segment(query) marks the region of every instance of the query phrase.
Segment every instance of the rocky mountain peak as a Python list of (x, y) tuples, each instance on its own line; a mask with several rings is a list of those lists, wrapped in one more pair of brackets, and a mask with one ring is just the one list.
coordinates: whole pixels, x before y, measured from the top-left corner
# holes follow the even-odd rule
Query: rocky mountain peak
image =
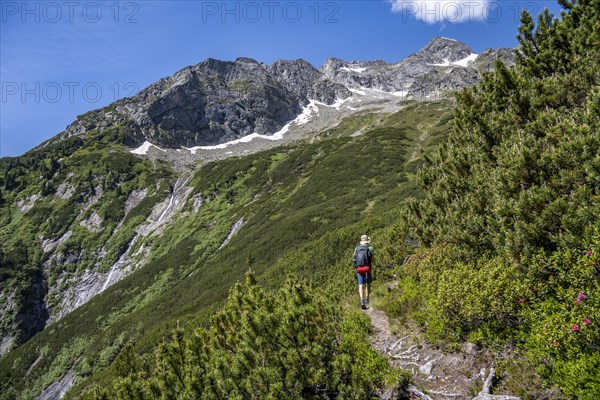
[(269, 67), (268, 72), (277, 80), (297, 96), (300, 102), (305, 104), (310, 98), (327, 104), (332, 104), (339, 99), (345, 99), (353, 94), (343, 85), (333, 82), (311, 64), (303, 59), (291, 60), (278, 60)]
[(322, 77), (322, 73), (308, 62), (302, 59), (298, 59), (296, 60), (279, 60), (273, 63), (268, 69), (269, 72), (279, 79), (282, 79), (287, 81), (292, 80), (297, 81), (296, 83), (302, 83), (298, 81), (299, 79), (311, 83)]
[(261, 64), (256, 60), (252, 58), (244, 57), (238, 57), (237, 59), (236, 57), (235, 63), (242, 63), (259, 65)]
[(323, 72), (337, 69), (346, 65), (347, 61), (341, 59), (336, 57), (329, 57), (324, 63), (321, 67), (320, 70)]
[(421, 61), (427, 63), (438, 64), (446, 62), (455, 62), (464, 59), (475, 52), (467, 45), (457, 40), (438, 36), (432, 40), (420, 50), (409, 57), (409, 59), (413, 58), (417, 58)]

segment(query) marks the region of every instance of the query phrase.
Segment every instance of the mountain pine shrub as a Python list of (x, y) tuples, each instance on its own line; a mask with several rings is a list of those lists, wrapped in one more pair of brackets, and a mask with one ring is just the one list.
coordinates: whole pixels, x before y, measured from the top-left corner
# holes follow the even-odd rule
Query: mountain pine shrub
[(385, 359), (370, 346), (367, 337), (372, 329), (368, 317), (357, 311), (346, 311), (326, 293), (304, 282), (290, 280), (277, 292), (268, 291), (257, 285), (250, 273), (246, 285), (236, 284), (230, 292), (226, 305), (214, 315), (209, 328), (199, 328), (191, 335), (187, 335), (181, 330), (174, 330), (171, 340), (157, 346), (153, 363), (136, 358), (131, 349), (122, 352), (115, 363), (116, 378), (111, 389), (91, 391), (87, 398), (134, 399), (138, 398), (151, 399), (334, 399), (363, 399), (374, 398), (377, 389), (386, 386), (406, 387), (409, 379), (405, 372), (393, 370)]

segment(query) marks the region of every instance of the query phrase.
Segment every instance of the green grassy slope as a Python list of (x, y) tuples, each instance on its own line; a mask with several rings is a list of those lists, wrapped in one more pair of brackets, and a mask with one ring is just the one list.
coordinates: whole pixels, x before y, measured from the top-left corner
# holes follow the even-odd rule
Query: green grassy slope
[[(75, 363), (79, 385), (70, 394), (76, 394), (90, 382), (107, 380), (111, 375), (106, 369), (126, 344), (135, 343), (137, 352), (149, 351), (175, 324), (192, 327), (204, 324), (225, 298), (231, 285), (243, 278), (243, 273), (250, 267), (257, 272), (258, 280), (271, 287), (280, 287), (289, 271), (323, 282), (337, 275), (327, 272), (327, 268), (347, 258), (357, 237), (366, 227), (357, 223), (363, 221), (374, 229), (385, 226), (381, 216), (401, 204), (405, 198), (419, 194), (406, 177), (423, 161), (419, 149), (429, 154), (447, 134), (451, 117), (451, 102), (412, 105), (396, 114), (378, 117), (377, 128), (367, 129), (363, 135), (352, 137), (351, 132), (338, 129), (320, 134), (322, 140), (278, 148), (241, 158), (233, 158), (207, 165), (197, 171), (188, 185), (193, 186), (193, 194), (179, 216), (158, 236), (150, 237), (144, 244), (152, 248), (149, 263), (0, 360), (1, 379), (24, 398), (32, 398), (51, 382), (59, 378)], [(115, 150), (95, 155), (91, 149), (80, 149), (69, 158), (70, 163), (84, 166), (83, 157), (95, 159), (117, 154), (128, 161), (130, 156)], [(148, 172), (133, 173), (148, 163), (141, 160), (124, 169), (138, 182), (152, 183)], [(312, 262), (314, 269), (305, 272), (297, 262), (309, 251), (321, 255)], [(242, 219), (244, 224), (227, 245), (219, 249), (235, 222)], [(201, 196), (203, 203), (196, 214), (193, 195)], [(364, 124), (364, 115), (344, 123)], [(8, 390), (0, 398), (11, 398)], [(170, 177), (169, 173), (161, 170), (162, 177)], [(118, 210), (120, 205), (111, 205), (110, 210)], [(100, 163), (89, 161), (96, 168)], [(40, 361), (28, 370), (41, 355)]]

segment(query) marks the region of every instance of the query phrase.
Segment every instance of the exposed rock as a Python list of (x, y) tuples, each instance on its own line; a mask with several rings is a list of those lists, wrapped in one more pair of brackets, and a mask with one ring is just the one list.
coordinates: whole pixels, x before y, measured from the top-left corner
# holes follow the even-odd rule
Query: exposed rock
[[(108, 272), (104, 273), (89, 269), (85, 270), (81, 276), (70, 276), (66, 274), (59, 278), (54, 286), (50, 289), (49, 296), (59, 296), (60, 300), (57, 306), (49, 310), (51, 315), (47, 322), (46, 326), (53, 324), (74, 310), (83, 305), (102, 292), (109, 286), (121, 279), (132, 267), (125, 261), (130, 261), (125, 258), (127, 252), (112, 266)], [(61, 290), (62, 286), (67, 288)]]
[(335, 103), (339, 99), (344, 99), (353, 95), (344, 85), (330, 81), (320, 71), (304, 60), (300, 59), (294, 61), (280, 60), (275, 62), (268, 70), (272, 75), (286, 87), (295, 94), (300, 103), (305, 104), (310, 99), (316, 100), (328, 105)]
[(16, 307), (14, 299), (14, 290), (10, 290), (7, 288), (3, 288), (0, 292), (0, 297), (3, 298), (2, 307), (0, 307), (0, 315), (2, 318), (3, 325), (8, 328), (0, 330), (1, 339), (0, 342), (0, 357), (12, 349), (15, 344), (16, 336), (15, 330), (16, 326), (14, 322), (14, 314)]
[(160, 223), (169, 215), (173, 213), (175, 207), (183, 204), (187, 198), (189, 194), (189, 189), (185, 186), (191, 177), (186, 178), (179, 178), (175, 183), (172, 189), (167, 206), (164, 209), (159, 216), (156, 222)]
[(515, 64), (516, 60), (516, 49), (501, 48), (499, 49), (487, 49), (476, 58), (473, 64), (476, 68), (481, 71), (487, 71), (492, 70), (495, 66), (495, 62), (499, 60), (504, 62), (508, 66)]
[(352, 92), (347, 88), (341, 84), (333, 82), (325, 77), (317, 81), (313, 84), (312, 88), (308, 90), (308, 97), (328, 105), (331, 105), (340, 99), (346, 99), (352, 95)]
[(11, 335), (6, 335), (8, 336), (3, 336), (1, 341), (0, 342), (0, 356), (1, 356), (5, 354), (12, 349), (14, 344), (15, 344), (16, 337)]
[(42, 241), (42, 247), (44, 252), (46, 253), (50, 253), (60, 245), (65, 242), (72, 236), (73, 232), (69, 230), (63, 234), (60, 238), (52, 240), (53, 239), (45, 239), (42, 237), (38, 238)]
[(219, 250), (227, 245), (232, 238), (241, 228), (245, 223), (245, 221), (243, 217), (237, 221), (233, 226), (230, 232), (224, 242), (220, 245)]
[[(120, 257), (110, 268), (107, 272), (101, 273), (94, 269), (86, 269), (81, 275), (73, 276), (68, 273), (63, 273), (49, 289), (48, 298), (55, 298), (57, 305), (49, 309), (51, 316), (48, 320), (46, 326), (53, 324), (77, 308), (87, 303), (93, 298), (144, 264), (148, 255), (148, 250), (141, 246), (132, 254), (132, 250), (140, 239), (147, 236), (160, 233), (160, 228), (169, 221), (171, 216), (179, 211), (185, 203), (192, 189), (186, 186), (191, 176), (177, 180), (169, 197), (154, 207), (146, 222), (137, 228), (137, 235), (132, 239), (127, 248)], [(46, 271), (51, 261), (64, 265), (78, 261), (78, 255), (65, 255), (57, 252), (45, 264)], [(146, 196), (146, 190), (133, 191), (128, 199), (131, 209)], [(93, 217), (94, 213), (86, 220), (80, 223), (85, 226), (92, 229), (101, 222)], [(101, 259), (105, 256), (101, 250), (97, 259)]]
[(305, 60), (299, 59), (294, 61), (282, 60), (277, 61), (266, 70), (272, 75), (295, 95), (299, 101), (303, 102), (307, 100), (307, 93), (311, 90), (314, 83), (323, 77), (322, 73)]
[(408, 389), (408, 393), (414, 397), (415, 398), (423, 400), (433, 400), (431, 397), (426, 394), (425, 394), (418, 389), (413, 385), (409, 385)]
[(147, 195), (147, 189), (138, 190), (136, 189), (131, 192), (128, 197), (125, 203), (125, 216), (127, 216), (131, 210), (139, 205), (143, 199), (145, 199)]
[(200, 194), (196, 194), (195, 196), (194, 194), (194, 205), (193, 203), (194, 211), (195, 213), (199, 213), (198, 212), (203, 203), (203, 200)]
[(26, 199), (20, 199), (16, 204), (17, 208), (23, 213), (25, 213), (29, 211), (33, 206), (34, 205), (36, 200), (40, 198), (40, 194), (35, 194)]
[(59, 380), (54, 382), (43, 391), (35, 400), (58, 400), (64, 397), (67, 392), (73, 384), (75, 379), (75, 365)]
[(420, 367), (419, 368), (419, 372), (426, 375), (430, 375), (434, 366), (434, 361), (433, 360), (429, 361)]
[(66, 183), (61, 183), (58, 188), (57, 188), (55, 193), (56, 195), (57, 196), (63, 200), (67, 200), (71, 198), (75, 190), (75, 187), (70, 184)]
[(479, 395), (473, 398), (472, 400), (522, 400), (521, 398), (513, 396), (505, 395), (499, 395), (483, 394), (479, 394)]
[(98, 202), (102, 196), (103, 192), (103, 186), (99, 183), (94, 189), (94, 194), (88, 198), (88, 200), (84, 208), (84, 210), (86, 210)]
[(404, 62), (411, 63), (441, 64), (446, 61), (451, 62), (456, 62), (465, 58), (474, 53), (470, 47), (463, 43), (453, 39), (438, 36), (432, 40), (424, 47), (417, 52), (408, 57)]
[(43, 360), (43, 356), (40, 355), (34, 362), (30, 365), (25, 374), (25, 377), (27, 377), (36, 366)]
[(94, 210), (86, 220), (80, 221), (80, 225), (92, 232), (100, 232), (101, 230), (102, 223), (102, 219)]
[(121, 112), (129, 115), (141, 128), (147, 140), (162, 147), (188, 147), (217, 144), (233, 140), (254, 133), (269, 134), (280, 130), (288, 121), (293, 119), (301, 110), (298, 98), (266, 71), (265, 66), (245, 57), (232, 62), (209, 59), (193, 67), (185, 68), (171, 77), (160, 80), (135, 96), (122, 102), (117, 108)]

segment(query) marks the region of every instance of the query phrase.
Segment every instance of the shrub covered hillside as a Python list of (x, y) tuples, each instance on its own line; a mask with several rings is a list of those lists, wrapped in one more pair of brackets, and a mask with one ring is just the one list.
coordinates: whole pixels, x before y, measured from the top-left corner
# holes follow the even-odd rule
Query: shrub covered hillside
[(193, 335), (186, 338), (182, 330), (174, 332), (172, 340), (157, 348), (154, 363), (145, 364), (130, 351), (124, 351), (116, 361), (116, 375), (111, 389), (91, 391), (87, 398), (98, 399), (331, 399), (365, 399), (374, 397), (376, 389), (385, 385), (402, 387), (408, 383), (406, 373), (392, 370), (386, 359), (370, 347), (367, 337), (371, 329), (369, 318), (358, 311), (344, 312), (334, 298), (306, 283), (289, 281), (275, 294), (256, 285), (252, 274), (247, 274), (247, 286), (237, 284), (231, 291), (227, 304), (212, 319), (210, 329), (197, 329)]
[(432, 249), (402, 268), (399, 294), (389, 306), (401, 313), (408, 313), (425, 325), (433, 338), (450, 340), (467, 339), (487, 344), (517, 343), (547, 382), (557, 384), (569, 398), (600, 399), (600, 237), (598, 232), (600, 205), (600, 15), (600, 0), (566, 1), (562, 0), (564, 10), (558, 19), (544, 11), (535, 23), (530, 15), (524, 13), (518, 37), (521, 44), (518, 66), (510, 70), (501, 64), (476, 87), (464, 91), (458, 97), (454, 128), (447, 143), (417, 176), (425, 194), (422, 199), (412, 201), (404, 219), (408, 229), (414, 237)]
[[(148, 250), (146, 262), (121, 280), (0, 358), (0, 400), (34, 399), (55, 382), (72, 377), (72, 388), (64, 395), (66, 399), (80, 398), (97, 386), (103, 389), (112, 387), (115, 376), (123, 377), (118, 361), (124, 351), (138, 355), (140, 365), (154, 365), (155, 349), (176, 326), (185, 331), (185, 340), (192, 340), (195, 329), (208, 325), (212, 314), (224, 305), (230, 288), (243, 277), (250, 266), (259, 283), (269, 290), (278, 290), (292, 273), (302, 280), (316, 282), (330, 294), (335, 291), (338, 301), (347, 293), (355, 294), (355, 286), (349, 261), (355, 240), (365, 231), (385, 230), (399, 219), (398, 207), (410, 196), (417, 196), (419, 191), (409, 178), (424, 161), (420, 153), (431, 154), (447, 136), (451, 126), (451, 101), (411, 104), (394, 114), (362, 113), (347, 118), (334, 130), (316, 133), (311, 139), (241, 157), (234, 157), (204, 165), (186, 177), (186, 194), (179, 206), (155, 234), (140, 237), (135, 244)], [(144, 217), (152, 213), (156, 202), (168, 203), (169, 187), (176, 175), (163, 165), (130, 154), (120, 146), (96, 140), (84, 143), (70, 154), (55, 155), (53, 148), (43, 149), (63, 165), (50, 180), (52, 185), (68, 177), (79, 194), (78, 182), (84, 183), (89, 170), (102, 194), (95, 204), (74, 195), (72, 201), (80, 211), (63, 224), (74, 233), (57, 248), (72, 248), (82, 261), (67, 265), (74, 277), (84, 273), (86, 254), (120, 241), (123, 234), (139, 230), (138, 214)], [(22, 237), (34, 250), (30, 269), (43, 277), (43, 261), (49, 257), (35, 234), (37, 225), (30, 221), (41, 213), (41, 205), (53, 219), (54, 207), (66, 201), (54, 194), (40, 197), (29, 211), (20, 211), (14, 203), (38, 194), (43, 183), (32, 178), (38, 171), (23, 168), (14, 180), (24, 189), (8, 189), (0, 213), (8, 222), (0, 232), (12, 247), (13, 238)], [(121, 159), (127, 161), (118, 185), (100, 185), (107, 165)], [(131, 192), (145, 190), (151, 203), (142, 202), (126, 216), (121, 212)], [(79, 222), (94, 211), (104, 218), (103, 231), (89, 233)], [(0, 274), (10, 274), (11, 281), (28, 288), (28, 283), (15, 264), (1, 263)], [(341, 341), (342, 319), (336, 319), (329, 333)], [(19, 158), (20, 165), (34, 156), (43, 160), (43, 153)], [(363, 135), (353, 135), (358, 127), (365, 128)], [(110, 212), (118, 216), (116, 220), (103, 217)], [(229, 238), (235, 224), (243, 226)], [(336, 345), (335, 354), (346, 354)], [(4, 254), (12, 254), (9, 248), (4, 248)], [(61, 291), (69, 288), (67, 280)]]

